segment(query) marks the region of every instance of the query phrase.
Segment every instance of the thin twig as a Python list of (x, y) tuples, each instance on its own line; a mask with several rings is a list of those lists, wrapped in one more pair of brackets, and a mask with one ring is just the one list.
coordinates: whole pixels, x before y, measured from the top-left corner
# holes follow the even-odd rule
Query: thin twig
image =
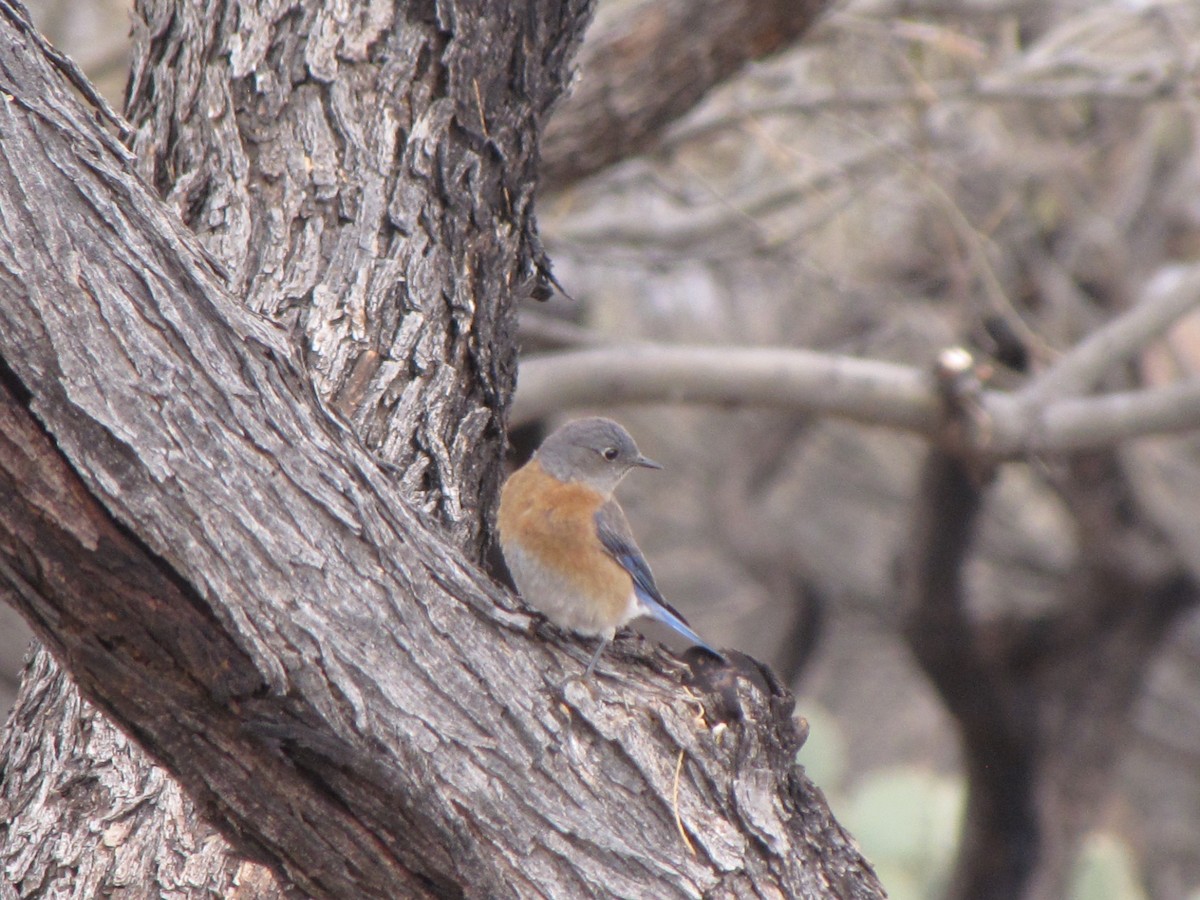
[(926, 82), (917, 88), (907, 84), (877, 85), (859, 89), (839, 87), (763, 103), (691, 122), (672, 131), (663, 146), (670, 147), (709, 138), (715, 133), (744, 126), (749, 122), (763, 119), (805, 116), (830, 109), (842, 112), (852, 109), (893, 109), (900, 105), (927, 107), (936, 102), (966, 101), (995, 103), (1014, 102), (1063, 103), (1083, 100), (1101, 102), (1142, 104), (1155, 100), (1170, 101), (1187, 82), (1181, 78), (1121, 81), (1099, 78), (1060, 78), (1046, 81), (986, 81), (962, 80)]

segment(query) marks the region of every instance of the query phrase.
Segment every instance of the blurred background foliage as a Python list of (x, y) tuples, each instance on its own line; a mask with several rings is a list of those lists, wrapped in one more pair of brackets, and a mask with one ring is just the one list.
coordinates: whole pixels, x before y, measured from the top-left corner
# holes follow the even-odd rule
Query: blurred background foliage
[[(962, 343), (993, 363), (993, 385), (1016, 385), (1139, 297), (1145, 284), (1166, 267), (1200, 263), (1200, 142), (1197, 137), (1200, 6), (1191, 0), (859, 0), (835, 4), (797, 44), (731, 78), (683, 120), (664, 129), (653, 151), (543, 195), (539, 219), (559, 279), (572, 295), (522, 309), (524, 353), (650, 338), (670, 342), (803, 347), (927, 366), (941, 348)], [(939, 896), (951, 877), (966, 793), (956, 726), (910, 653), (900, 625), (896, 567), (907, 536), (925, 443), (913, 436), (778, 411), (657, 406), (594, 410), (620, 418), (667, 471), (643, 476), (622, 497), (664, 592), (704, 635), (769, 662), (794, 685), (812, 733), (799, 757), (898, 900)], [(1097, 771), (1105, 797), (1087, 821), (1071, 880), (1071, 899), (1200, 897), (1200, 620), (1194, 606), (1174, 618), (1143, 670), (1110, 767)], [(986, 494), (983, 518), (964, 572), (972, 619), (984, 629), (1056, 620), (1071, 601), (1066, 586), (1089, 541), (1056, 459), (1032, 459), (1002, 468)], [(1142, 515), (1135, 522), (1195, 573), (1200, 557), (1200, 460), (1189, 436), (1139, 441), (1119, 459)], [(129, 10), (119, 0), (44, 0), (31, 4), (41, 28), (81, 65), (119, 108), (128, 58)], [(1200, 319), (1190, 318), (1113, 377), (1119, 387), (1193, 376), (1200, 361)], [(27, 636), (14, 614), (0, 609), (0, 666), (9, 703)], [(601, 20), (637, 14), (638, 5), (604, 3)]]

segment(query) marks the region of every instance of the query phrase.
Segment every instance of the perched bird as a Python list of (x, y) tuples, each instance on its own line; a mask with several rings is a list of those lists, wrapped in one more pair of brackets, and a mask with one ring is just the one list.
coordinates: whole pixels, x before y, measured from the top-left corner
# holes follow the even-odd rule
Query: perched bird
[(557, 625), (584, 635), (602, 638), (583, 676), (589, 678), (603, 650), (618, 628), (639, 616), (656, 619), (720, 658), (664, 600), (612, 491), (633, 467), (658, 469), (662, 466), (642, 455), (626, 430), (612, 420), (595, 417), (569, 422), (547, 437), (532, 459), (509, 477), (502, 490), (498, 521), (500, 543), (506, 563), (522, 596)]

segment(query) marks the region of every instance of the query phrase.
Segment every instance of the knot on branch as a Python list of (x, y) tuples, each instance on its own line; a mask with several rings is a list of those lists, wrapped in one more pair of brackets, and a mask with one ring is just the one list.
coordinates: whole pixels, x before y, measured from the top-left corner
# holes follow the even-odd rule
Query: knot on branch
[(688, 685), (695, 693), (705, 695), (708, 713), (717, 728), (736, 723), (766, 725), (774, 735), (778, 754), (790, 764), (808, 737), (807, 721), (794, 717), (796, 699), (769, 667), (746, 654), (735, 651), (724, 651), (726, 658), (723, 662), (703, 653), (688, 651), (688, 661), (692, 669)]
[(937, 442), (947, 454), (963, 463), (978, 484), (985, 481), (993, 466), (989, 459), (988, 449), (991, 442), (991, 420), (983, 404), (984, 382), (987, 372), (969, 351), (960, 346), (943, 349), (938, 355), (933, 366), (934, 383), (941, 406), (941, 417), (937, 432)]

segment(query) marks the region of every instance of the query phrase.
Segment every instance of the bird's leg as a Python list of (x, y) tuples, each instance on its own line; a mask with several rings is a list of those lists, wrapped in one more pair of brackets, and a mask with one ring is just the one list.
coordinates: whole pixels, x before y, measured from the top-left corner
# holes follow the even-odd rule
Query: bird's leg
[(610, 639), (606, 637), (601, 636), (597, 647), (589, 663), (583, 676), (583, 680), (588, 680), (592, 674), (595, 666), (602, 654)]

